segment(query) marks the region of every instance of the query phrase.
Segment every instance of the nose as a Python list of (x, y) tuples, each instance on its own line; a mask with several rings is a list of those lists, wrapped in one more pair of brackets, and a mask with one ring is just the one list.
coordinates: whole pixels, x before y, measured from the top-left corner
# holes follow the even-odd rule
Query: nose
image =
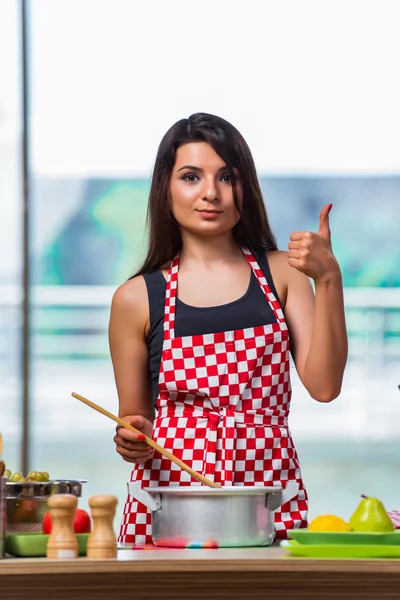
[(218, 199), (218, 192), (215, 180), (216, 179), (212, 176), (209, 177), (204, 179), (204, 186), (202, 192), (202, 199), (210, 201), (214, 201)]

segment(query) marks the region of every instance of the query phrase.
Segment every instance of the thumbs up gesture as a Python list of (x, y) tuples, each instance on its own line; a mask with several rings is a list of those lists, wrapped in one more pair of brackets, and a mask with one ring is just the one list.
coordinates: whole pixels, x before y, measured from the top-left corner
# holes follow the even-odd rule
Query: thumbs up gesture
[(334, 273), (340, 272), (338, 264), (333, 254), (331, 242), (331, 237), (329, 223), (329, 213), (332, 207), (331, 203), (322, 208), (320, 215), (319, 228), (317, 233), (306, 231), (293, 232), (290, 236), (290, 242), (288, 245), (288, 264), (294, 268), (300, 271), (315, 281), (324, 279)]

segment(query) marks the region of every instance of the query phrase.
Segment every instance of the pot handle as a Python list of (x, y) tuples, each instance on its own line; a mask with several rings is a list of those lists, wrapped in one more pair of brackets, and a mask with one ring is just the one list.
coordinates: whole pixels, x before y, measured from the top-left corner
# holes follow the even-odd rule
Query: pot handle
[(154, 496), (143, 490), (140, 483), (136, 482), (129, 482), (127, 485), (129, 494), (138, 501), (145, 505), (150, 511), (154, 512), (158, 511), (161, 507), (161, 499), (160, 494), (155, 494)]
[(299, 491), (299, 483), (295, 481), (290, 481), (284, 490), (271, 494), (267, 494), (266, 506), (269, 510), (273, 511), (293, 498)]

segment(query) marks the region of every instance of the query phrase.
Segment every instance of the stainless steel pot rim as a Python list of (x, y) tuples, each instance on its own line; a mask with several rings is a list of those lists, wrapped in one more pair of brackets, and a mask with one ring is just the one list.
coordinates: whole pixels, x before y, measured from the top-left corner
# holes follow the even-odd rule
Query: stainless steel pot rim
[(163, 486), (159, 487), (147, 487), (142, 489), (151, 494), (173, 495), (206, 496), (237, 496), (264, 495), (268, 493), (278, 493), (282, 491), (282, 487), (274, 486), (224, 486), (220, 488), (211, 488), (207, 486)]

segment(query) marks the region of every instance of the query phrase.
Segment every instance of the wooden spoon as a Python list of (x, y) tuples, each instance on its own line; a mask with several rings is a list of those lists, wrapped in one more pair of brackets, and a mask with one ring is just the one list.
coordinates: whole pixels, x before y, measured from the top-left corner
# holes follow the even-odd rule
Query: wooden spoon
[[(186, 464), (176, 457), (171, 453), (155, 442), (150, 438), (144, 435), (145, 441), (148, 445), (179, 466), (183, 470), (190, 474), (192, 477), (210, 487), (215, 488), (221, 487), (220, 485), (213, 482), (196, 471), (192, 469)], [(105, 409), (78, 394), (74, 392), (71, 395), (82, 402), (99, 412), (113, 420), (123, 427), (139, 434), (143, 435), (142, 432), (135, 428), (125, 421), (114, 415)]]

